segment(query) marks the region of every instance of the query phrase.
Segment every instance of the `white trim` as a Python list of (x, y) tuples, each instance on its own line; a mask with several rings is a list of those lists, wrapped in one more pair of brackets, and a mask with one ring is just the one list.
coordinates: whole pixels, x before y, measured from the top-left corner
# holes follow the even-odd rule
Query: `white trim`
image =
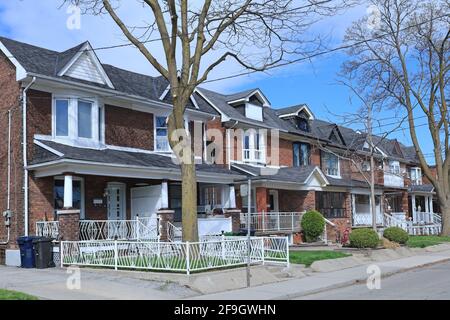
[(221, 121), (224, 122), (229, 121), (230, 119), (225, 113), (213, 103), (200, 91), (200, 90), (196, 89), (193, 91), (196, 92), (212, 106), (221, 116)]
[(326, 176), (318, 166), (316, 166), (310, 174), (305, 180), (306, 181), (310, 180), (311, 177), (316, 173), (318, 173), (320, 178), (323, 180), (323, 184), (325, 185), (329, 185), (330, 184)]
[(164, 100), (170, 90), (170, 83), (163, 92), (159, 98), (159, 100)]
[(19, 62), (11, 53), (4, 44), (0, 41), (0, 51), (2, 51), (6, 57), (16, 68), (16, 81), (20, 81), (26, 78), (27, 77), (27, 73), (25, 69)]
[(90, 56), (101, 75), (106, 84), (111, 88), (114, 89), (114, 87), (97, 56), (94, 52), (92, 47), (89, 42), (86, 42), (83, 46), (62, 69), (58, 72), (58, 76), (64, 76), (65, 74), (73, 65), (80, 57), (82, 54), (86, 53)]
[(263, 100), (263, 107), (270, 107), (270, 105), (271, 105), (269, 101), (265, 96), (260, 89), (256, 89), (243, 98), (238, 99), (229, 101), (226, 102), (229, 104), (233, 104), (241, 102), (249, 102), (250, 98), (251, 97), (256, 94)]
[(279, 115), (279, 118), (283, 118), (291, 116), (298, 116), (299, 113), (304, 110), (309, 116), (311, 120), (314, 120), (315, 118), (314, 114), (312, 112), (309, 107), (305, 104), (300, 107), (299, 108), (296, 112), (288, 114), (285, 114)]
[(192, 95), (191, 94), (190, 99), (192, 103), (196, 109), (200, 109), (199, 108), (198, 104), (194, 96)]
[[(59, 175), (65, 172), (71, 172), (80, 175), (100, 175), (118, 177), (171, 180), (177, 180), (181, 181), (181, 170), (178, 168), (172, 168), (150, 167), (119, 164), (112, 164), (100, 162), (95, 162), (67, 159), (61, 159), (28, 166), (27, 169), (32, 170), (36, 170), (35, 177), (43, 177)], [(229, 184), (234, 183), (234, 180), (242, 178), (240, 175), (226, 174), (211, 172), (200, 172), (196, 171), (198, 182), (205, 182)]]
[(258, 176), (258, 174), (255, 174), (251, 172), (240, 167), (236, 167), (236, 166), (232, 164), (232, 168), (233, 167), (236, 169), (246, 173), (252, 176)]
[(64, 155), (64, 154), (50, 147), (39, 141), (35, 139), (33, 141), (34, 145), (35, 144), (60, 157), (63, 157)]

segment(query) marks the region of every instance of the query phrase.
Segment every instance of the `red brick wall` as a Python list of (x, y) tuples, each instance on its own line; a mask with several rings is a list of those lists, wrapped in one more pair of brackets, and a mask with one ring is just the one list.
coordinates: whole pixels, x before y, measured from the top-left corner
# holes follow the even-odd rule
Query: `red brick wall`
[[(217, 147), (215, 151), (216, 158), (216, 162), (220, 164), (226, 164), (227, 157), (225, 147), (226, 149), (226, 130), (222, 125), (221, 120), (222, 119), (218, 118), (207, 122), (206, 126), (206, 130), (212, 130), (208, 132), (206, 139), (208, 141), (217, 141)], [(218, 135), (218, 137), (215, 136)], [(222, 145), (222, 147), (219, 146)]]
[(321, 154), (320, 149), (312, 145), (311, 148), (310, 161), (311, 165), (319, 166), (320, 168), (321, 164)]
[[(15, 68), (6, 57), (0, 53), (0, 213), (7, 209), (7, 160), (8, 156), (7, 152), (8, 144), (8, 110), (11, 110), (12, 121), (11, 130), (11, 189), (10, 208), (13, 212), (10, 231), (11, 233), (11, 241), (9, 246), (0, 245), (0, 256), (4, 258), (4, 249), (8, 247), (16, 247), (15, 239), (19, 236), (23, 235), (24, 230), (23, 223), (23, 178), (22, 147), (21, 143), (22, 137), (22, 116), (20, 98), (21, 89), (20, 84), (16, 81)], [(6, 240), (7, 230), (4, 226), (4, 218), (0, 214), (0, 242)]]
[(280, 212), (300, 212), (315, 209), (315, 191), (308, 191), (282, 190), (278, 190), (279, 204), (279, 208)]
[(61, 240), (70, 241), (79, 241), (79, 229), (80, 213), (66, 213), (58, 215), (59, 227), (59, 232)]
[(48, 135), (52, 135), (52, 94), (50, 93), (34, 90), (30, 89), (27, 93), (27, 98), (28, 102), (27, 107), (27, 138), (28, 161), (31, 161), (32, 157), (32, 152), (34, 148), (33, 140), (35, 134)]
[(269, 197), (268, 189), (263, 187), (257, 187), (256, 190), (256, 208), (257, 212), (266, 212), (268, 211)]
[(45, 220), (50, 221), (54, 220), (54, 214), (53, 191), (54, 181), (53, 177), (37, 178), (33, 177), (31, 173), (29, 181), (29, 221), (30, 223), (29, 228), (30, 234), (35, 234), (35, 226), (37, 221)]
[(329, 219), (336, 226), (334, 227), (327, 224), (327, 238), (333, 242), (337, 242), (338, 238), (342, 238), (346, 229), (351, 230), (352, 212), (352, 208), (351, 193), (345, 193), (345, 202), (344, 206), (345, 210), (345, 217), (341, 218)]
[(153, 120), (153, 114), (141, 112), (119, 107), (109, 105), (105, 105), (105, 144), (149, 150), (154, 150), (154, 141), (153, 137), (154, 133)]

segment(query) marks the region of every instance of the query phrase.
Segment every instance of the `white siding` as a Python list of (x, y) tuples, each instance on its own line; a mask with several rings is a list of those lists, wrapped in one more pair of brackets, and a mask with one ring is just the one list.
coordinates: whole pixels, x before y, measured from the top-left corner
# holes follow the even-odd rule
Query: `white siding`
[(263, 121), (263, 111), (261, 106), (259, 106), (249, 103), (248, 102), (245, 106), (245, 116), (248, 118), (260, 121)]
[(74, 63), (65, 74), (67, 76), (92, 82), (98, 83), (105, 84), (105, 82), (102, 75), (95, 64), (92, 59), (86, 51), (80, 56), (78, 60), (74, 62)]

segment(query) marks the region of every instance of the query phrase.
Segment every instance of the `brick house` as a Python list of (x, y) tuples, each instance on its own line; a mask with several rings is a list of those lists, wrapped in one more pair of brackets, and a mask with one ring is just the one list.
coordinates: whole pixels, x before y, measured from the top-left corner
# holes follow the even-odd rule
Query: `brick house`
[[(16, 237), (23, 235), (34, 235), (39, 221), (57, 221), (60, 239), (77, 240), (83, 230), (79, 221), (111, 221), (158, 217), (175, 225), (181, 222), (181, 178), (180, 169), (168, 144), (166, 119), (171, 111), (169, 83), (162, 77), (151, 77), (102, 64), (87, 41), (62, 53), (0, 37), (0, 181), (8, 181), (0, 184), (0, 212), (11, 210), (10, 229), (0, 226), (0, 262), (4, 262), (6, 254), (17, 255)], [(278, 227), (266, 231), (290, 233), (298, 231), (297, 227), (280, 230), (280, 219), (294, 222), (304, 210), (317, 209), (335, 226), (328, 231), (333, 240), (346, 229), (370, 224), (369, 190), (362, 174), (351, 161), (342, 156), (350, 151), (362, 159), (367, 156), (367, 143), (364, 134), (317, 119), (306, 104), (275, 110), (260, 89), (254, 89), (227, 95), (198, 88), (191, 98), (186, 110), (186, 124), (193, 137), (198, 185), (198, 213), (203, 216), (212, 213), (232, 217), (233, 229), (240, 228), (239, 213), (251, 212), (257, 220), (266, 219), (264, 226), (275, 217)], [(400, 216), (402, 220), (423, 210), (433, 213), (433, 189), (422, 183), (422, 177), (413, 149), (393, 140), (377, 142), (377, 212), (381, 225), (385, 213)], [(246, 193), (250, 191), (252, 197), (249, 211)], [(252, 184), (251, 190), (244, 191), (249, 179)], [(372, 169), (364, 165), (365, 173)]]

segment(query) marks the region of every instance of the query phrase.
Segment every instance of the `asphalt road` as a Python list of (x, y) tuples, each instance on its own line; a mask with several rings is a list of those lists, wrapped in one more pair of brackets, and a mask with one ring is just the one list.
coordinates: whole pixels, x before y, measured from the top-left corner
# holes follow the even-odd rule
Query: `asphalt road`
[(369, 290), (366, 284), (356, 284), (351, 286), (311, 295), (300, 297), (297, 300), (375, 300), (379, 299), (394, 300), (398, 299), (413, 300), (445, 300), (450, 299), (450, 261), (405, 272), (381, 279), (381, 289)]

